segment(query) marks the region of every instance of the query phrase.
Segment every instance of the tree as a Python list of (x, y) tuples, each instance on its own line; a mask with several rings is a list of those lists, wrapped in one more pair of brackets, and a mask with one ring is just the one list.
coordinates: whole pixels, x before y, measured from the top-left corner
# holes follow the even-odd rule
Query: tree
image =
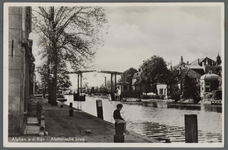
[[(71, 85), (70, 79), (68, 74), (66, 74), (67, 68), (66, 69), (66, 65), (62, 60), (59, 64), (59, 66), (57, 72), (57, 80), (58, 78), (57, 87), (57, 91), (61, 90), (61, 91), (65, 89), (68, 89)], [(48, 83), (50, 76), (48, 73), (48, 68), (47, 63), (44, 63), (40, 68), (39, 66), (38, 73), (40, 74), (41, 80), (42, 83), (45, 88), (45, 90), (48, 86)]]
[(222, 63), (220, 55), (219, 54), (216, 58), (216, 66), (218, 66)]
[(180, 97), (185, 98), (189, 98), (193, 99), (194, 103), (198, 103), (201, 100), (199, 90), (200, 92), (200, 86), (197, 82), (196, 79), (192, 78), (190, 78), (190, 77), (186, 75), (183, 82), (183, 85), (182, 96)]
[(96, 50), (97, 45), (102, 44), (102, 39), (100, 36), (100, 30), (107, 21), (106, 16), (103, 8), (99, 7), (80, 7), (82, 6), (74, 7), (35, 7), (33, 10), (33, 20), (34, 30), (39, 36), (39, 40), (38, 44), (43, 50), (39, 52), (42, 54), (42, 58), (48, 58), (47, 66), (53, 66), (48, 69), (48, 74), (53, 74), (53, 75), (48, 82), (50, 102), (52, 105), (56, 105), (57, 77), (57, 70), (59, 62), (63, 60), (67, 63), (69, 63), (76, 72), (80, 67), (87, 68), (89, 62), (91, 62)]
[(68, 89), (71, 85), (72, 86), (70, 79), (69, 74), (65, 73), (67, 72), (67, 67), (64, 61), (62, 61), (58, 64), (57, 77), (57, 82), (58, 80), (57, 85), (57, 91), (62, 90), (60, 91)]
[(165, 62), (163, 58), (155, 55), (151, 57), (151, 58), (144, 61), (141, 67), (142, 69), (141, 77), (144, 81), (149, 83), (151, 85), (152, 83), (153, 87), (153, 92), (157, 93), (156, 87), (158, 82), (162, 83), (166, 83), (169, 81), (167, 80), (170, 74), (170, 72), (167, 68), (166, 62)]
[(133, 68), (129, 68), (128, 70), (124, 71), (123, 75), (121, 75), (121, 77), (119, 81), (120, 82), (128, 82), (130, 86), (130, 90), (132, 90), (132, 85), (131, 87), (132, 83), (132, 79), (135, 73), (137, 73), (137, 70)]

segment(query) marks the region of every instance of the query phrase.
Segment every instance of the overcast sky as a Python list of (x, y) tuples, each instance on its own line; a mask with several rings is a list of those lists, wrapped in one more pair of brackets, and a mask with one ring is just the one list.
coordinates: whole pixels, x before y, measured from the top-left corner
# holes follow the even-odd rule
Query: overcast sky
[[(222, 26), (223, 22), (221, 6), (174, 6), (176, 5), (168, 6), (154, 6), (146, 4), (145, 6), (105, 6), (105, 9), (108, 16), (108, 24), (109, 26), (107, 34), (103, 34), (104, 40), (104, 46), (99, 48), (95, 56), (93, 67), (93, 69), (100, 70), (120, 71), (124, 71), (132, 67), (136, 69), (147, 59), (154, 55), (162, 56), (166, 62), (172, 61), (172, 65), (176, 65), (180, 61), (180, 57), (183, 56), (185, 62), (187, 61), (191, 62), (199, 58), (208, 57), (215, 60), (218, 53), (221, 55), (223, 49)], [(38, 59), (37, 63), (39, 63)]]

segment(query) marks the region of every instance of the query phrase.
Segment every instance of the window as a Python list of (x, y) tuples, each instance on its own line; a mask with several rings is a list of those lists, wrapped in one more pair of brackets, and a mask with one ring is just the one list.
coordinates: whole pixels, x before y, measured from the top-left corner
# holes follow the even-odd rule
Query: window
[(210, 82), (206, 82), (205, 91), (206, 92), (210, 92), (211, 88), (210, 90)]
[(162, 95), (163, 95), (163, 89), (159, 89), (159, 94)]
[(210, 92), (210, 87), (206, 87), (205, 93), (206, 92)]

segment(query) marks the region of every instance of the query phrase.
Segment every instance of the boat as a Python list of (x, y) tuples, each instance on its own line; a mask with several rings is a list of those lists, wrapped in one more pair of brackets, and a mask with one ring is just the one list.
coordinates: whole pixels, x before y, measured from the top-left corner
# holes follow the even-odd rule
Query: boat
[(60, 94), (58, 95), (56, 95), (56, 97), (57, 101), (64, 102), (68, 100), (66, 99), (65, 99), (64, 95)]
[(74, 93), (76, 94), (73, 94), (74, 101), (85, 101), (86, 100), (85, 96), (86, 98), (86, 95), (80, 95), (79, 97), (78, 93)]

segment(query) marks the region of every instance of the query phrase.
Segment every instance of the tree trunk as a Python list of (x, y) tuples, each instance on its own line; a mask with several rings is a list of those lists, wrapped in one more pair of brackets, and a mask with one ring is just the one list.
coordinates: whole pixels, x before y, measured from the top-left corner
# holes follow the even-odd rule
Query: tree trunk
[(52, 93), (52, 83), (51, 85), (52, 82), (50, 78), (50, 65), (49, 67), (50, 63), (50, 57), (48, 57), (48, 103), (51, 104), (51, 99), (52, 95), (51, 91)]
[(154, 86), (155, 86), (155, 91), (156, 95), (158, 95), (157, 86), (157, 80)]
[(54, 77), (52, 79), (52, 87), (51, 96), (52, 94), (51, 99), (51, 105), (53, 106), (57, 105), (56, 98), (57, 82), (57, 68), (58, 60), (57, 45), (56, 36), (55, 38), (56, 30), (56, 26), (54, 22), (54, 7), (52, 7), (50, 8), (51, 12), (51, 22), (50, 22), (52, 26), (52, 32), (53, 30), (52, 37), (52, 47), (53, 57), (52, 61), (54, 65), (53, 68), (53, 73)]

